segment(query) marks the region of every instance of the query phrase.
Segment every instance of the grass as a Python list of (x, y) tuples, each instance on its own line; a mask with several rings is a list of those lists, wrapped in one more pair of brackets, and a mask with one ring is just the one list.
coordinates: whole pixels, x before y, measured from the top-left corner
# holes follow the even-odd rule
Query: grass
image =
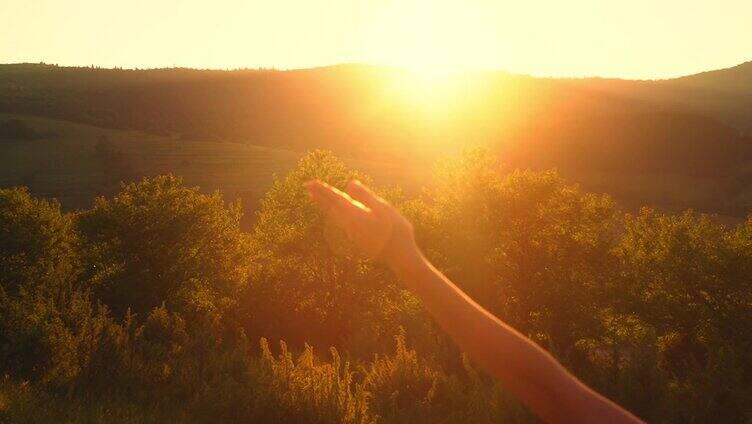
[(28, 383), (15, 383), (0, 377), (0, 423), (41, 423), (103, 423), (107, 422), (132, 423), (189, 422), (181, 414), (178, 407), (174, 405), (164, 405), (160, 408), (141, 404), (125, 399), (114, 400), (81, 398), (60, 396), (52, 396), (43, 391), (37, 389)]
[[(275, 175), (285, 175), (306, 152), (229, 142), (195, 141), (153, 135), (136, 131), (115, 130), (53, 119), (22, 115), (0, 114), (0, 121), (19, 117), (44, 136), (37, 140), (0, 140), (0, 187), (21, 185), (29, 187), (34, 195), (58, 199), (67, 210), (89, 207), (96, 196), (111, 195), (117, 191), (121, 180), (131, 181), (143, 177), (170, 173), (183, 177), (187, 185), (200, 187), (205, 193), (220, 190), (228, 201), (240, 199), (245, 211), (243, 226), (248, 229), (253, 222), (259, 201), (273, 181)], [(562, 176), (581, 183), (587, 190), (612, 194), (623, 209), (630, 210), (646, 205), (670, 211), (679, 211), (690, 208), (709, 213), (721, 213), (728, 208), (719, 203), (719, 198), (751, 203), (740, 196), (752, 197), (748, 188), (737, 194), (731, 185), (735, 181), (727, 177), (691, 177), (680, 175), (579, 171), (568, 170)], [(408, 157), (401, 164), (344, 158), (347, 164), (374, 177), (379, 184), (397, 184), (413, 195), (428, 181), (431, 164), (414, 162)], [(127, 171), (97, 156), (97, 146), (104, 137), (113, 149), (121, 154), (127, 164)], [(717, 220), (732, 225), (738, 223), (742, 217), (720, 214)]]
[[(272, 184), (275, 175), (283, 175), (292, 169), (305, 152), (264, 147), (238, 143), (191, 141), (153, 135), (140, 132), (108, 129), (58, 120), (22, 115), (0, 114), (0, 121), (15, 118), (21, 118), (44, 137), (36, 140), (0, 140), (0, 187), (20, 185), (29, 187), (34, 195), (58, 199), (67, 210), (89, 207), (96, 196), (109, 195), (115, 192), (121, 179), (129, 180), (169, 173), (183, 177), (186, 184), (200, 187), (205, 193), (220, 189), (227, 200), (241, 199), (246, 212), (244, 225), (250, 225), (259, 200)], [(374, 176), (379, 183), (399, 184), (409, 191), (416, 189), (425, 180), (427, 166), (409, 167), (400, 164), (358, 160), (346, 160), (348, 165)], [(128, 167), (116, 166), (97, 155), (97, 147), (102, 140), (122, 156)]]

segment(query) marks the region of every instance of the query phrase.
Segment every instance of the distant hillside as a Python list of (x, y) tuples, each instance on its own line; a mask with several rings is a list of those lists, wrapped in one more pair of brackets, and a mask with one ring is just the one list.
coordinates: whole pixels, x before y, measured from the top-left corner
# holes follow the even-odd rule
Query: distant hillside
[(741, 131), (748, 135), (752, 133), (752, 61), (729, 68), (711, 71), (669, 80), (651, 81), (608, 80), (594, 79), (582, 81), (582, 85), (605, 92), (625, 97), (653, 103), (660, 106), (697, 113), (716, 119)]
[[(120, 181), (137, 181), (142, 178), (171, 173), (183, 177), (186, 185), (199, 187), (206, 192), (220, 190), (228, 201), (241, 200), (245, 212), (244, 225), (251, 225), (261, 196), (270, 188), (275, 175), (282, 176), (294, 168), (302, 154), (295, 151), (225, 142), (179, 140), (135, 131), (113, 130), (51, 119), (19, 115), (0, 114), (0, 125), (8, 120), (19, 120), (45, 136), (37, 139), (0, 140), (0, 187), (27, 186), (35, 196), (57, 198), (67, 210), (89, 208), (96, 196), (110, 196), (120, 190)], [(347, 164), (372, 175), (385, 184), (399, 184), (414, 191), (423, 181), (426, 170), (407, 168), (392, 164), (363, 160), (347, 160)]]
[(733, 67), (723, 69), (704, 72), (667, 81), (670, 84), (680, 85), (685, 87), (689, 87), (728, 92), (734, 94), (752, 94), (752, 60)]
[(325, 147), (343, 156), (425, 168), (438, 157), (472, 146), (485, 146), (499, 153), (508, 167), (555, 168), (592, 190), (612, 193), (629, 207), (646, 204), (673, 209), (691, 208), (735, 216), (744, 216), (752, 204), (752, 195), (746, 194), (752, 178), (752, 85), (748, 84), (750, 64), (673, 80), (651, 81), (540, 79), (497, 72), (476, 72), (451, 78), (434, 88), (397, 69), (352, 65), (292, 71), (243, 70), (239, 71), (210, 71), (183, 69), (131, 70), (56, 67), (48, 65), (0, 65), (0, 112), (48, 117), (122, 130), (137, 130), (172, 140), (174, 150), (194, 141), (233, 142), (296, 152)]

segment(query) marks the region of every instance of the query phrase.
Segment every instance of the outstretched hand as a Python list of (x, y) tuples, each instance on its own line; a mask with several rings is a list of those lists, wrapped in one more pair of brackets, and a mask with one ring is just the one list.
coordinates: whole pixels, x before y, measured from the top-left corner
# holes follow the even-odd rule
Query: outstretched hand
[(351, 181), (344, 192), (320, 181), (311, 181), (305, 184), (313, 201), (326, 213), (328, 219), (345, 231), (350, 239), (367, 254), (383, 259), (392, 269), (403, 283), (417, 295), (442, 328), (454, 339), (458, 346), (515, 394), (546, 422), (640, 423), (639, 419), (580, 382), (539, 346), (486, 311), (432, 266), (421, 254), (416, 246), (411, 225), (397, 210), (358, 181)]
[(413, 235), (412, 225), (391, 205), (357, 180), (350, 181), (344, 192), (321, 181), (315, 180), (304, 183), (312, 199), (334, 223), (345, 231), (348, 237), (367, 255), (384, 260), (390, 267), (395, 267), (417, 251)]

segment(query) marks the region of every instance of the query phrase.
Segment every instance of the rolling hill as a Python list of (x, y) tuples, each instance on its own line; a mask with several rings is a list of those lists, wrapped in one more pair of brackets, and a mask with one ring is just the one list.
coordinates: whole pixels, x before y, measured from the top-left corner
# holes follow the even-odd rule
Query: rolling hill
[[(181, 176), (187, 185), (200, 187), (205, 193), (220, 189), (227, 201), (240, 200), (245, 209), (244, 224), (247, 228), (255, 218), (254, 213), (260, 199), (270, 186), (276, 174), (282, 176), (295, 166), (303, 152), (227, 142), (182, 140), (135, 131), (115, 130), (53, 119), (21, 115), (0, 114), (0, 122), (11, 119), (21, 119), (43, 136), (30, 140), (0, 140), (0, 187), (27, 186), (34, 195), (58, 199), (67, 210), (89, 208), (95, 197), (112, 195), (119, 190), (121, 181), (134, 181), (142, 177), (171, 173)], [(381, 183), (401, 185), (415, 191), (423, 182), (424, 170), (375, 161), (348, 159), (347, 164), (375, 176)]]
[[(3, 185), (31, 183), (42, 194), (60, 197), (65, 206), (75, 207), (93, 194), (106, 193), (116, 179), (171, 171), (186, 176), (187, 181), (207, 189), (221, 188), (230, 198), (239, 197), (252, 203), (269, 183), (273, 172), (284, 172), (304, 151), (322, 147), (361, 163), (372, 173), (407, 179), (406, 186), (425, 178), (425, 171), (436, 158), (478, 145), (498, 153), (507, 167), (554, 168), (590, 190), (611, 193), (627, 208), (647, 205), (674, 210), (689, 208), (738, 218), (745, 216), (752, 206), (752, 138), (752, 65), (748, 64), (671, 80), (645, 81), (534, 78), (498, 72), (475, 72), (449, 77), (432, 86), (401, 70), (360, 65), (346, 65), (294, 71), (253, 70), (219, 71), (180, 69), (136, 70), (73, 68), (31, 64), (0, 65), (0, 113), (23, 115), (33, 126), (62, 126), (58, 137), (2, 143), (3, 170), (0, 176)], [(56, 120), (33, 120), (28, 115)], [(79, 127), (62, 121), (88, 124)]]
[(690, 111), (714, 118), (747, 134), (752, 133), (752, 60), (730, 68), (710, 71), (669, 80), (651, 81), (605, 80), (598, 79), (584, 80), (582, 84), (591, 88), (617, 95), (653, 103), (666, 108)]

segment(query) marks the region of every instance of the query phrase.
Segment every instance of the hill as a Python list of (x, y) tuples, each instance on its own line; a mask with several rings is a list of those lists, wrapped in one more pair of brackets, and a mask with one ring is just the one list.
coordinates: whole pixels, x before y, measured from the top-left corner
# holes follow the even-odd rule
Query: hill
[[(747, 129), (752, 119), (752, 94), (744, 89), (749, 66), (663, 81), (541, 79), (498, 72), (475, 72), (449, 77), (439, 81), (426, 81), (396, 69), (354, 65), (290, 71), (255, 70), (217, 71), (182, 69), (132, 70), (58, 67), (47, 65), (0, 65), (0, 112), (40, 116), (141, 133), (143, 142), (132, 146), (134, 155), (152, 142), (166, 151), (190, 151), (195, 143), (216, 143), (216, 156), (203, 151), (194, 155), (230, 159), (243, 144), (252, 152), (265, 148), (295, 156), (314, 148), (328, 148), (341, 156), (358, 158), (403, 169), (425, 169), (438, 157), (457, 152), (468, 146), (484, 146), (498, 153), (506, 166), (538, 169), (557, 168), (563, 175), (581, 183), (586, 189), (611, 193), (628, 208), (646, 204), (673, 210), (689, 208), (736, 217), (744, 216), (750, 208), (752, 145)], [(177, 163), (165, 164), (159, 170), (179, 170)], [(235, 184), (242, 185), (242, 175), (228, 176)], [(224, 162), (217, 168), (228, 169)]]
[(710, 71), (669, 80), (651, 81), (606, 80), (596, 79), (582, 81), (582, 84), (590, 88), (613, 94), (656, 104), (663, 107), (689, 111), (714, 118), (748, 135), (752, 132), (752, 61), (729, 68)]
[[(11, 119), (20, 119), (45, 137), (33, 140), (0, 140), (0, 187), (26, 186), (37, 196), (58, 199), (67, 210), (89, 208), (95, 197), (112, 194), (120, 190), (120, 181), (135, 181), (142, 178), (171, 173), (182, 177), (187, 185), (200, 187), (206, 192), (221, 190), (226, 199), (233, 201), (240, 198), (245, 210), (245, 228), (251, 223), (260, 198), (269, 188), (275, 176), (284, 175), (296, 165), (302, 154), (295, 151), (228, 142), (189, 140), (182, 140), (135, 131), (114, 130), (52, 119), (20, 115), (0, 114), (0, 122)], [(373, 161), (351, 159), (346, 163), (377, 177), (382, 181), (416, 187), (421, 183), (419, 170)]]
[(723, 91), (736, 94), (752, 94), (752, 60), (744, 63), (728, 68), (704, 72), (675, 79), (667, 83), (689, 87), (700, 88), (718, 91)]

